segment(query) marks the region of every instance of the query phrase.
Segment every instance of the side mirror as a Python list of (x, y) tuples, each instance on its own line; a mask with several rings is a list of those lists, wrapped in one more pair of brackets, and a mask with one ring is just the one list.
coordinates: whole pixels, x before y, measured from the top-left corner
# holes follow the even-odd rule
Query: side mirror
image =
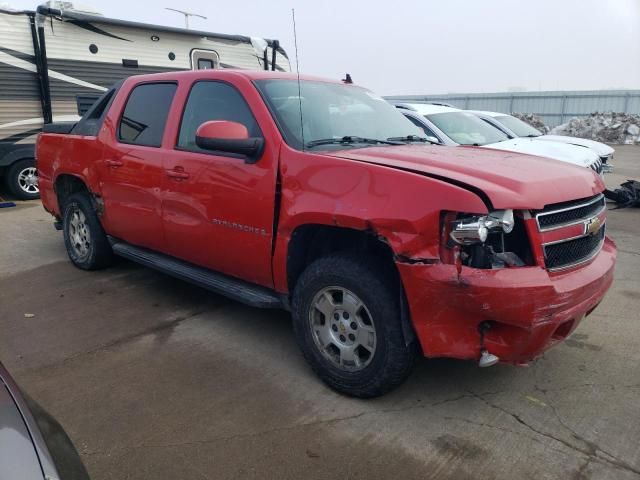
[(245, 156), (247, 163), (254, 163), (260, 156), (263, 150), (264, 142), (263, 138), (255, 138), (249, 137), (248, 131), (245, 126), (239, 123), (230, 121), (208, 121), (199, 126), (196, 132), (196, 142), (197, 146), (203, 149), (220, 152), (236, 154)]

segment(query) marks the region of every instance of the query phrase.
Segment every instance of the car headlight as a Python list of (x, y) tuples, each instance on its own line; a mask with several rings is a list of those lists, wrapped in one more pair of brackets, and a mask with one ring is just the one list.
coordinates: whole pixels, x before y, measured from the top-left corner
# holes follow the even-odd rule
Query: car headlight
[(514, 227), (514, 219), (513, 210), (510, 209), (506, 210), (498, 210), (482, 216), (473, 215), (457, 219), (453, 222), (450, 234), (450, 238), (459, 245), (471, 245), (484, 243), (487, 239), (489, 232), (498, 230), (502, 230), (505, 233), (510, 233)]

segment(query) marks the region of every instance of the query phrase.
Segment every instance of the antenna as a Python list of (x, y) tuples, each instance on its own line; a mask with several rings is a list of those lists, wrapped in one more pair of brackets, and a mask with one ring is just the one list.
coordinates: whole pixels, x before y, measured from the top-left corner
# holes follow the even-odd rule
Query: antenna
[(181, 14), (184, 15), (185, 24), (185, 28), (189, 30), (189, 17), (192, 16), (201, 18), (206, 20), (208, 18), (206, 17), (198, 14), (185, 11), (177, 9), (165, 7), (166, 10), (173, 11)]
[(296, 63), (297, 80), (298, 88), (298, 93), (300, 116), (302, 148), (302, 152), (305, 149), (304, 134), (303, 113), (302, 110), (301, 89), (298, 54), (298, 50), (297, 37), (295, 15), (295, 10), (296, 9), (292, 8), (292, 17), (294, 38), (294, 42)]

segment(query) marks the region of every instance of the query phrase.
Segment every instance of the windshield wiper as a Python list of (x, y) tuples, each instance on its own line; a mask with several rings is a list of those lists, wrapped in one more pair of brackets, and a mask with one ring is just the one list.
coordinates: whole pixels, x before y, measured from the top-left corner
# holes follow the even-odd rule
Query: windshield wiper
[(378, 144), (397, 145), (401, 145), (402, 143), (396, 141), (368, 138), (356, 136), (344, 136), (340, 138), (331, 138), (314, 140), (306, 143), (304, 148), (312, 148), (316, 146), (335, 144), (348, 145), (360, 143), (367, 144)]
[(427, 138), (414, 135), (406, 135), (408, 136), (395, 137), (391, 137), (387, 138), (388, 141), (403, 142), (419, 142), (423, 143), (440, 144), (437, 142), (435, 142), (428, 139)]
[(531, 134), (529, 134), (524, 137), (526, 138), (536, 138), (542, 135)]

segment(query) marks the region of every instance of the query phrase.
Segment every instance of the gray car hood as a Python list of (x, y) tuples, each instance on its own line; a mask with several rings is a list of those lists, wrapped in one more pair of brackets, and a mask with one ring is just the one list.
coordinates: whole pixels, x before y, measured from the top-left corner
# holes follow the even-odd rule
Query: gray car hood
[(39, 459), (22, 415), (7, 387), (2, 381), (0, 376), (0, 479), (43, 480), (44, 476), (40, 466)]
[(536, 137), (538, 140), (560, 142), (564, 143), (588, 148), (592, 150), (601, 157), (606, 157), (612, 155), (615, 150), (611, 147), (601, 142), (592, 140), (568, 136), (554, 135), (543, 135), (539, 137)]

